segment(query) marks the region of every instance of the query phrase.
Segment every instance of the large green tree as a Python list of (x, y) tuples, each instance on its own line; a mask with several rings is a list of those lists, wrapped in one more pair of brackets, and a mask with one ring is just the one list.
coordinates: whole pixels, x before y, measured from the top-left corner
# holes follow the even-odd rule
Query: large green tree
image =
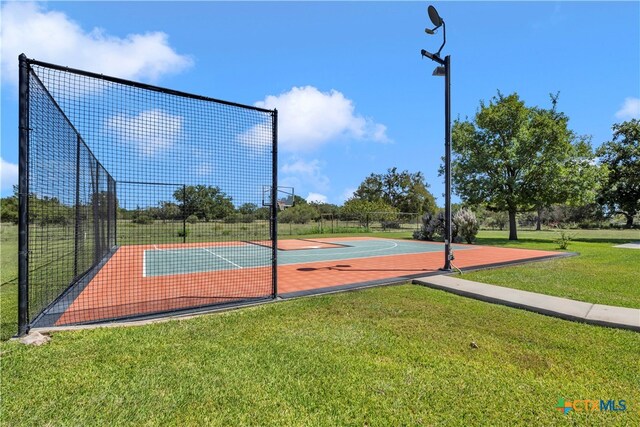
[(553, 109), (532, 108), (529, 134), (535, 145), (543, 148), (532, 155), (532, 165), (525, 191), (537, 213), (537, 230), (541, 230), (541, 218), (543, 209), (559, 203), (571, 206), (576, 206), (594, 203), (601, 178), (601, 169), (595, 162), (595, 154), (591, 146), (590, 136), (578, 136), (568, 128), (568, 117), (555, 109), (558, 96), (552, 97)]
[(175, 191), (174, 198), (179, 202), (183, 217), (186, 218), (192, 215), (196, 215), (199, 219), (207, 221), (218, 219), (222, 219), (233, 213), (235, 209), (231, 198), (221, 191), (219, 187), (213, 186), (195, 185), (197, 186), (186, 186)]
[(481, 102), (474, 122), (458, 120), (454, 122), (452, 133), (453, 152), (452, 173), (454, 191), (466, 202), (472, 205), (485, 204), (489, 210), (508, 212), (510, 229), (509, 240), (517, 240), (516, 216), (518, 212), (527, 211), (566, 201), (584, 188), (584, 182), (575, 171), (587, 170), (591, 163), (589, 157), (590, 147), (584, 140), (575, 137), (567, 126), (568, 119), (565, 115), (552, 110), (526, 106), (516, 93), (506, 96), (499, 92), (488, 104)]
[(362, 199), (357, 197), (353, 197), (345, 202), (340, 212), (342, 217), (347, 218), (354, 218), (359, 220), (364, 227), (369, 227), (369, 223), (374, 220), (387, 221), (396, 219), (399, 210), (384, 201), (380, 199), (372, 201)]
[(626, 227), (632, 227), (634, 216), (640, 212), (640, 120), (634, 119), (622, 123), (613, 125), (613, 139), (601, 146), (597, 152), (606, 171), (598, 201), (602, 205), (612, 214), (620, 214), (626, 216)]
[(420, 213), (428, 212), (434, 213), (436, 209), (435, 197), (428, 190), (428, 186), (422, 173), (420, 172), (412, 173), (406, 170), (399, 172), (395, 166), (387, 170), (386, 174), (377, 174), (373, 173), (367, 177), (365, 179), (354, 193), (354, 198), (372, 202), (376, 202), (381, 201), (401, 212)]

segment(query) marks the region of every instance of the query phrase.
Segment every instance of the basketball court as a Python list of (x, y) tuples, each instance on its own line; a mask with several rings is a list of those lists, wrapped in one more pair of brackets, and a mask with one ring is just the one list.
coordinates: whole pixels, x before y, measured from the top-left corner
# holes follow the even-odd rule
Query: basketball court
[[(261, 300), (272, 291), (271, 270), (272, 249), (268, 240), (240, 242), (198, 243), (155, 245), (133, 245), (120, 247), (90, 275), (43, 315), (39, 324), (52, 326), (88, 323), (150, 315), (157, 313), (231, 303), (240, 301)], [(441, 273), (438, 269), (443, 266), (443, 244), (439, 243), (369, 237), (342, 237), (338, 238), (297, 239), (278, 240), (278, 297), (288, 298), (405, 281), (415, 277)], [(461, 269), (483, 268), (551, 258), (567, 254), (555, 252), (457, 244), (452, 246), (455, 253), (455, 266)]]

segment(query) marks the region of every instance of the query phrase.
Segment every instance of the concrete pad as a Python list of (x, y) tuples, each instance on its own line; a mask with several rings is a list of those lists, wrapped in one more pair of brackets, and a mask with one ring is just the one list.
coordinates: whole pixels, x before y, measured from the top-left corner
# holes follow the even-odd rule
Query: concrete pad
[(589, 321), (607, 326), (614, 325), (627, 325), (629, 330), (630, 329), (640, 330), (640, 310), (621, 307), (615, 307), (606, 305), (594, 304), (586, 318)]
[(640, 249), (640, 242), (632, 242), (630, 243), (613, 246), (616, 248), (638, 249)]
[(578, 321), (640, 331), (640, 310), (627, 308), (601, 305), (541, 294), (471, 281), (444, 275), (436, 275), (415, 279), (414, 283), (476, 299), (489, 302), (527, 310), (568, 320)]

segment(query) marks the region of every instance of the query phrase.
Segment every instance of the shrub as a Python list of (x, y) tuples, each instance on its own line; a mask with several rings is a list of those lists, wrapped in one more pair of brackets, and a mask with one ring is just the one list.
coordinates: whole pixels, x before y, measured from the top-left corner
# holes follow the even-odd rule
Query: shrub
[(452, 221), (458, 234), (468, 243), (471, 244), (475, 239), (479, 229), (479, 225), (475, 215), (471, 210), (465, 209), (461, 209), (453, 216)]
[(431, 213), (427, 212), (421, 217), (422, 224), (420, 229), (412, 234), (414, 239), (431, 241), (435, 240), (435, 229), (433, 221), (434, 217)]
[(554, 243), (558, 244), (559, 248), (564, 250), (568, 249), (568, 246), (575, 236), (573, 233), (570, 233), (565, 230), (559, 230), (557, 238), (554, 241)]
[(422, 228), (420, 228), (420, 229), (413, 232), (413, 239), (418, 240), (427, 240), (424, 232)]
[[(421, 240), (433, 241), (438, 240), (443, 240), (445, 233), (445, 214), (441, 211), (436, 215), (432, 215), (428, 212), (423, 215), (422, 220), (422, 226), (420, 230), (414, 233), (414, 238), (418, 238)], [(456, 223), (452, 219), (452, 231), (451, 229), (452, 242), (460, 242), (461, 240), (458, 236), (458, 229)]]
[(190, 233), (190, 231), (187, 227), (187, 229), (181, 230), (179, 230), (177, 234), (178, 236), (179, 237), (183, 237), (187, 238)]
[(146, 214), (142, 213), (143, 214), (136, 215), (132, 220), (133, 223), (144, 225), (153, 223), (153, 218)]
[(190, 215), (186, 218), (186, 222), (191, 223), (189, 224), (194, 224), (198, 222), (199, 220), (198, 216), (193, 214), (191, 215)]
[(390, 220), (388, 221), (382, 221), (381, 224), (383, 230), (392, 229), (400, 229), (402, 228), (398, 220)]

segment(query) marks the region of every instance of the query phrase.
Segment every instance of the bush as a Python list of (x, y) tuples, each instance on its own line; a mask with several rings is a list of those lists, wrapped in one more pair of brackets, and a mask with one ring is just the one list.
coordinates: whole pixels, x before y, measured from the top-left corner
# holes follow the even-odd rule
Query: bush
[(399, 221), (389, 220), (391, 221), (382, 221), (381, 224), (383, 230), (392, 229), (400, 229), (402, 228)]
[(435, 216), (428, 212), (427, 212), (421, 217), (422, 223), (421, 228), (413, 233), (413, 238), (420, 240), (432, 241), (436, 240), (437, 229), (438, 227), (437, 220)]
[(564, 230), (560, 230), (558, 235), (556, 239), (555, 238), (554, 243), (558, 244), (559, 248), (564, 250), (568, 249), (568, 246), (575, 236), (573, 233), (570, 233)]
[[(414, 238), (418, 238), (421, 240), (433, 241), (438, 240), (443, 240), (445, 233), (445, 215), (442, 211), (434, 216), (427, 212), (422, 216), (422, 226), (420, 230), (414, 233)], [(460, 242), (461, 240), (458, 236), (458, 230), (455, 221), (452, 220), (452, 231), (451, 229), (452, 242)]]
[(177, 232), (178, 237), (183, 237), (187, 238), (190, 233), (190, 230), (188, 229), (183, 229), (185, 230), (181, 230)]
[(199, 219), (196, 215), (192, 214), (193, 215), (189, 215), (186, 219), (186, 223), (187, 222), (191, 224), (194, 224), (198, 222), (199, 220)]
[(422, 228), (413, 232), (413, 239), (418, 240), (427, 240), (424, 232)]
[(465, 209), (461, 209), (454, 215), (452, 221), (455, 225), (454, 229), (455, 228), (460, 236), (469, 244), (474, 242), (479, 229), (479, 225), (475, 215), (471, 210)]
[(136, 215), (132, 220), (132, 222), (137, 224), (144, 225), (150, 224), (153, 223), (153, 218), (152, 218), (148, 215), (143, 213), (143, 214)]
[(242, 219), (243, 215), (238, 213), (234, 213), (225, 217), (224, 220), (225, 223), (234, 224), (240, 222)]

